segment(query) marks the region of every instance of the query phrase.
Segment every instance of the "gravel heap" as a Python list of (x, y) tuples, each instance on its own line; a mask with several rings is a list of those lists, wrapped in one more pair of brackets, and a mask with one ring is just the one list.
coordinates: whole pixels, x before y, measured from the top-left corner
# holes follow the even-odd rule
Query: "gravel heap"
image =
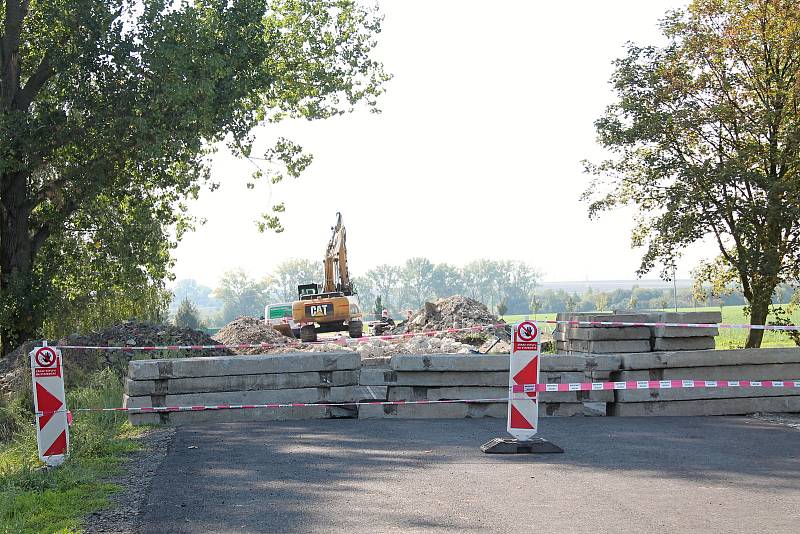
[(477, 352), (472, 345), (459, 342), (449, 337), (438, 337), (416, 336), (410, 339), (392, 340), (371, 339), (352, 347), (361, 355), (362, 359), (377, 358), (389, 356), (396, 354), (465, 354)]
[[(229, 323), (218, 331), (213, 337), (217, 342), (225, 345), (266, 343), (278, 345), (284, 345), (292, 340), (285, 336), (263, 321), (250, 316), (242, 316)], [(233, 349), (235, 353), (242, 354), (260, 354), (273, 351), (262, 348), (252, 348), (250, 349)]]
[[(500, 324), (505, 323), (499, 317), (491, 313), (485, 305), (474, 299), (458, 295), (439, 299), (434, 302), (428, 302), (413, 315), (410, 320), (401, 322), (393, 329), (392, 333), (436, 331), (452, 328), (466, 328), (479, 325)], [(460, 341), (464, 341), (469, 337), (475, 337), (473, 333), (461, 333), (450, 336)], [(496, 329), (494, 333), (502, 339), (510, 339), (509, 334), (502, 329)], [(486, 340), (482, 339), (478, 344)]]
[[(124, 321), (105, 329), (84, 334), (73, 334), (58, 341), (58, 345), (109, 346), (119, 346), (206, 345), (218, 344), (204, 332), (188, 328), (177, 327), (173, 325), (131, 321)], [(63, 349), (65, 364), (65, 376), (69, 377), (70, 365), (79, 367), (81, 371), (89, 372), (106, 367), (110, 367), (121, 374), (127, 373), (128, 362), (136, 355), (136, 359), (147, 358), (151, 359), (214, 356), (232, 354), (229, 350), (219, 349), (193, 350), (124, 351), (104, 351), (81, 349)]]

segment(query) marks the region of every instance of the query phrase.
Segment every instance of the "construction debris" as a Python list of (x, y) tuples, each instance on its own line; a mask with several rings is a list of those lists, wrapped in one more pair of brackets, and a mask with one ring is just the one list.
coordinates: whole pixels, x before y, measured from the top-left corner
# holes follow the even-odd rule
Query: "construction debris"
[[(471, 327), (498, 324), (505, 324), (503, 320), (491, 313), (484, 304), (472, 298), (457, 295), (450, 297), (438, 299), (434, 302), (427, 302), (409, 319), (398, 324), (391, 332), (395, 334), (410, 332), (418, 333), (444, 330), (454, 328), (467, 328)], [(503, 328), (494, 328), (494, 332), (482, 331), (483, 336), (476, 336), (473, 332), (449, 334), (448, 336), (460, 341), (480, 345), (489, 339), (489, 334), (493, 334), (504, 340), (510, 340), (510, 333)]]
[[(229, 323), (218, 331), (212, 338), (218, 343), (227, 345), (267, 343), (273, 345), (284, 345), (293, 340), (285, 336), (263, 321), (250, 316), (241, 316)], [(262, 354), (266, 352), (264, 348), (251, 348), (249, 349), (234, 349), (234, 352), (240, 354)]]

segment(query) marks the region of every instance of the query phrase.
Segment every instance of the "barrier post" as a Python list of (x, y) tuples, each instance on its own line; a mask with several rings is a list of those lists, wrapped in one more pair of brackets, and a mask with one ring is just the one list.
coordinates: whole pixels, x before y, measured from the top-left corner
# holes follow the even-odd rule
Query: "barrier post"
[(67, 457), (69, 444), (68, 415), (66, 405), (63, 375), (62, 354), (56, 347), (49, 347), (45, 341), (42, 346), (35, 348), (30, 352), (34, 406), (36, 417), (36, 428), (39, 459), (51, 468), (61, 465)]
[(481, 450), (486, 453), (503, 454), (530, 453), (562, 453), (563, 449), (542, 438), (533, 437), (538, 433), (538, 394), (541, 335), (538, 327), (534, 321), (525, 321), (514, 326), (512, 348), (509, 364), (509, 393), (507, 430), (514, 438), (496, 438), (481, 446)]

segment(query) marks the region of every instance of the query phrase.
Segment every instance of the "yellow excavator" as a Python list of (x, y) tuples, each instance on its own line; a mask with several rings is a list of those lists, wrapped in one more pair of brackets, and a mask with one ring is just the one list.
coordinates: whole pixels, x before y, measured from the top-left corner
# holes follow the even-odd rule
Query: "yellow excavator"
[(350, 338), (360, 338), (363, 334), (363, 325), (362, 316), (355, 291), (351, 282), (347, 262), (346, 233), (341, 214), (337, 212), (336, 224), (332, 229), (332, 235), (325, 254), (324, 263), (324, 284), (321, 292), (317, 284), (305, 284), (298, 286), (299, 300), (292, 302), (292, 318), (300, 327), (300, 340), (306, 342), (317, 341), (317, 333), (348, 331)]

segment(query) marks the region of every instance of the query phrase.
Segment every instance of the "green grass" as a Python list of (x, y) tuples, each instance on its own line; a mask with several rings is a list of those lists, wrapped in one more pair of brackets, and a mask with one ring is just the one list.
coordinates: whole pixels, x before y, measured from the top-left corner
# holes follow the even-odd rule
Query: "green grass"
[[(749, 324), (749, 317), (745, 315), (742, 306), (724, 306), (723, 307), (681, 308), (677, 310), (682, 312), (699, 311), (722, 311), (722, 322), (728, 324)], [(748, 333), (748, 329), (732, 329), (726, 328), (721, 330), (716, 339), (716, 349), (725, 349), (740, 348), (744, 346)], [(765, 331), (761, 346), (765, 348), (795, 347), (796, 345), (787, 334), (775, 331)], [(506, 322), (512, 323), (519, 322), (528, 318), (533, 319), (534, 315), (506, 315), (502, 317)], [(555, 320), (556, 313), (540, 313), (535, 317), (540, 320)], [(796, 309), (791, 317), (791, 324), (800, 325), (800, 309)], [(551, 329), (556, 325), (546, 325)], [(667, 309), (663, 311), (674, 311), (674, 309)]]
[[(134, 439), (140, 431), (130, 426), (125, 416), (119, 413), (83, 413), (76, 416), (70, 431), (70, 457), (60, 468), (47, 470), (42, 469), (38, 458), (32, 414), (23, 408), (24, 401), (18, 399), (4, 407), (6, 420), (10, 417), (17, 419), (17, 427), (10, 439), (0, 445), (0, 533), (27, 533), (80, 532), (83, 516), (108, 504), (108, 497), (120, 488), (104, 480), (117, 472), (127, 453), (137, 450), (139, 446)], [(123, 397), (120, 378), (107, 370), (94, 374), (89, 384), (68, 391), (68, 407), (117, 406)]]

